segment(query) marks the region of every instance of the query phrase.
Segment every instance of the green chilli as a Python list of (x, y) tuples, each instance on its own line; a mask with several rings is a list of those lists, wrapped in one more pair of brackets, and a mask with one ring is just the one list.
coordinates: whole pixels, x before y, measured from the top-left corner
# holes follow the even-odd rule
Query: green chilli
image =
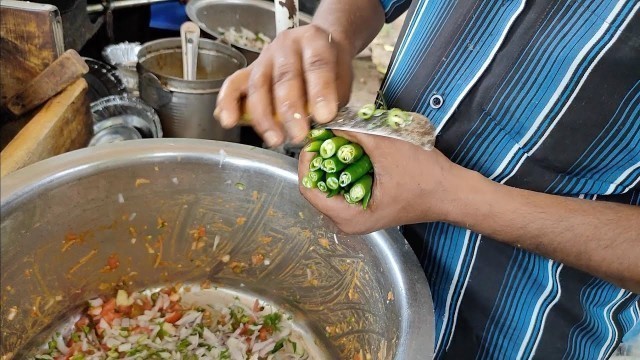
[(333, 156), (332, 158), (326, 159), (322, 162), (321, 169), (328, 173), (334, 173), (340, 171), (345, 168), (347, 164), (342, 163), (338, 158), (337, 156)]
[(343, 163), (350, 164), (356, 161), (361, 158), (364, 154), (364, 150), (361, 146), (357, 144), (351, 143), (352, 144), (347, 144), (340, 147), (337, 152), (338, 157)]
[(344, 187), (351, 183), (356, 181), (362, 177), (367, 174), (373, 169), (373, 165), (368, 155), (364, 155), (358, 160), (350, 165), (340, 174), (339, 179), (339, 185)]
[(326, 179), (325, 181), (329, 189), (330, 189), (334, 190), (340, 188), (338, 174), (336, 173), (327, 173), (326, 175)]
[(318, 152), (323, 142), (323, 140), (316, 140), (308, 143), (303, 149), (304, 151), (309, 152)]
[(340, 193), (342, 189), (338, 188), (334, 189), (328, 189), (327, 198), (330, 198)]
[(319, 155), (315, 156), (310, 163), (310, 171), (315, 171), (319, 169), (321, 169), (322, 163), (324, 159)]
[(396, 108), (389, 110), (387, 118), (387, 123), (391, 128), (395, 129), (405, 126), (409, 120), (408, 114), (400, 109)]
[(313, 141), (317, 140), (321, 140), (323, 141), (331, 138), (335, 136), (334, 135), (332, 131), (327, 129), (313, 129), (309, 132), (308, 136), (309, 140)]
[(325, 173), (324, 171), (319, 169), (319, 170), (311, 171), (306, 175), (312, 180), (317, 182), (323, 180)]
[(367, 194), (371, 192), (373, 180), (372, 176), (367, 174), (354, 183), (349, 192), (350, 197), (352, 202), (358, 202), (364, 199)]
[(325, 182), (326, 181), (318, 181), (317, 183), (317, 187), (321, 192), (325, 192), (325, 194), (329, 190)]
[(308, 175), (307, 175), (303, 177), (302, 181), (302, 185), (307, 188), (310, 189), (316, 188), (317, 186), (318, 181), (317, 180), (315, 181), (311, 179)]
[(337, 152), (339, 148), (349, 143), (347, 139), (340, 137), (333, 137), (333, 138), (325, 140), (322, 144), (319, 150), (320, 155), (324, 158), (327, 159), (333, 156)]

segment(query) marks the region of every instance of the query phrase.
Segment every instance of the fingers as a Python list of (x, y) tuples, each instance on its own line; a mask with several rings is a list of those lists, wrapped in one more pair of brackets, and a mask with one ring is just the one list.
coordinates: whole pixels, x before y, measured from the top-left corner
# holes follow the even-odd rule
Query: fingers
[(259, 60), (254, 63), (254, 68), (249, 78), (246, 103), (246, 112), (250, 116), (253, 128), (263, 138), (267, 145), (271, 147), (279, 145), (284, 141), (285, 136), (282, 128), (274, 119), (272, 84), (273, 64), (270, 58), (266, 58), (261, 61)]
[(278, 54), (274, 62), (273, 75), (273, 88), (275, 108), (279, 118), (283, 123), (288, 135), (290, 142), (297, 143), (303, 142), (309, 130), (308, 117), (305, 108), (306, 99), (305, 92), (305, 84), (301, 58), (298, 46), (295, 45), (286, 49), (282, 53)]
[(218, 95), (216, 102), (216, 108), (214, 112), (214, 117), (220, 122), (221, 126), (228, 129), (237, 125), (239, 121), (243, 111), (241, 106), (242, 100), (246, 94), (249, 77), (251, 73), (251, 68), (246, 68), (236, 72), (225, 81)]
[(325, 123), (331, 121), (335, 116), (338, 110), (338, 100), (336, 76), (337, 72), (336, 66), (337, 58), (335, 50), (327, 38), (326, 40), (316, 39), (313, 46), (306, 46), (303, 51), (303, 65), (305, 74), (306, 86), (309, 108), (316, 121), (320, 123)]
[[(255, 130), (270, 147), (280, 145), (287, 136), (291, 142), (302, 142), (309, 130), (309, 113), (313, 114), (316, 121), (325, 123), (333, 119), (337, 113), (339, 102), (338, 86), (339, 80), (337, 46), (331, 42), (327, 33), (312, 25), (286, 31), (277, 37), (272, 44), (263, 50), (259, 58), (247, 68), (237, 72), (226, 80), (218, 97), (218, 103), (214, 115), (226, 129), (237, 125), (245, 114), (249, 117)], [(274, 47), (276, 41), (280, 46)]]

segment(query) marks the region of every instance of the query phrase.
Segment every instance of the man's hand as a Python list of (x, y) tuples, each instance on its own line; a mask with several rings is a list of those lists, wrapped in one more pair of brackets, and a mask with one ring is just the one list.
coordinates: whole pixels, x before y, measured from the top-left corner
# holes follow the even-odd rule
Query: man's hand
[[(371, 202), (366, 211), (360, 206), (350, 205), (339, 196), (327, 199), (326, 195), (315, 189), (301, 188), (302, 195), (315, 207), (334, 221), (341, 231), (352, 234), (360, 234), (399, 225), (423, 222), (442, 221), (463, 227), (510, 245), (523, 248), (608, 280), (632, 291), (640, 292), (640, 268), (637, 263), (640, 256), (640, 207), (557, 196), (514, 188), (493, 182), (474, 171), (466, 169), (452, 162), (436, 149), (428, 151), (406, 142), (382, 137), (352, 133), (335, 132), (341, 136), (360, 144), (372, 160), (375, 176)], [(307, 173), (312, 154), (302, 153), (298, 171), (300, 179)]]
[[(407, 142), (379, 136), (335, 131), (336, 134), (361, 145), (370, 157), (375, 168), (371, 202), (365, 211), (360, 205), (349, 205), (341, 195), (330, 198), (316, 189), (300, 188), (301, 193), (316, 208), (334, 221), (341, 231), (352, 234), (362, 234), (389, 227), (426, 221), (436, 221), (445, 220), (456, 202), (454, 198), (456, 193), (450, 186), (456, 183), (453, 179), (462, 168), (452, 162), (436, 149), (427, 151)], [(303, 152), (300, 157), (298, 172), (300, 179), (309, 172), (309, 164), (314, 154)]]
[(309, 25), (285, 31), (276, 37), (273, 42), (264, 49), (258, 59), (248, 67), (235, 73), (225, 81), (217, 100), (217, 107), (214, 114), (224, 128), (230, 128), (237, 125), (243, 113), (249, 116), (253, 127), (269, 146), (279, 146), (286, 138), (295, 143), (302, 142), (309, 129), (309, 114), (318, 122), (324, 123), (333, 119), (340, 105), (344, 105), (348, 101), (352, 80), (352, 52), (337, 37), (315, 25)]

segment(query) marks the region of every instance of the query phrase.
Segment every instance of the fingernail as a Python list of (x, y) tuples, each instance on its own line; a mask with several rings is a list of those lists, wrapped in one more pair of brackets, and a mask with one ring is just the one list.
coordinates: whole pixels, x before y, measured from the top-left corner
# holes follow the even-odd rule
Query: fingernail
[(270, 148), (271, 147), (276, 146), (280, 140), (278, 135), (275, 131), (271, 130), (268, 131), (263, 135), (264, 140)]
[(336, 112), (336, 108), (331, 104), (324, 100), (319, 100), (316, 104), (314, 111), (314, 115), (317, 122), (324, 123), (331, 121), (334, 117)]

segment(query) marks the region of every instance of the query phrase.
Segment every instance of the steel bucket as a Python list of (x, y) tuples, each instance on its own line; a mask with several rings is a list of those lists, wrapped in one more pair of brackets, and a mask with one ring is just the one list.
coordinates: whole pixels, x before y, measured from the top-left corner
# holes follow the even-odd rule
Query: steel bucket
[(161, 120), (164, 136), (176, 138), (195, 138), (238, 142), (240, 137), (240, 129), (225, 130), (214, 120), (213, 115), (219, 90), (225, 79), (236, 71), (246, 66), (246, 60), (242, 54), (230, 46), (206, 39), (200, 39), (199, 46), (197, 80), (191, 81), (182, 79), (182, 67), (181, 42), (179, 38), (168, 38), (145, 43), (138, 52), (139, 89), (141, 98), (156, 110)]
[[(296, 163), (293, 159), (265, 150), (242, 145), (201, 140), (171, 139), (146, 139), (106, 145), (73, 152), (38, 163), (2, 178), (1, 201), (2, 354), (19, 353), (15, 358), (24, 358), (22, 351), (41, 344), (87, 300), (97, 295), (112, 294), (115, 285), (135, 290), (179, 282), (185, 284), (209, 281), (214, 285), (269, 300), (294, 314), (294, 321), (305, 324), (327, 351), (327, 359), (351, 359), (362, 350), (364, 359), (430, 359), (433, 352), (434, 322), (432, 302), (426, 278), (413, 252), (397, 229), (381, 231), (364, 236), (347, 236), (336, 233), (331, 223), (299, 195)], [(200, 250), (193, 250), (193, 239), (189, 232), (202, 224), (207, 228), (206, 245)], [(112, 253), (120, 254), (121, 266), (113, 272), (100, 272)], [(161, 235), (165, 241), (161, 255), (149, 253), (145, 244), (154, 244)], [(251, 256), (259, 251), (270, 258), (270, 264), (252, 265)], [(236, 273), (229, 264), (234, 261), (248, 264), (246, 270)], [(219, 245), (213, 249), (214, 237), (219, 237)], [(158, 219), (162, 219), (166, 225), (160, 229)], [(69, 233), (78, 235), (71, 243)], [(231, 262), (220, 260), (230, 254)]]

